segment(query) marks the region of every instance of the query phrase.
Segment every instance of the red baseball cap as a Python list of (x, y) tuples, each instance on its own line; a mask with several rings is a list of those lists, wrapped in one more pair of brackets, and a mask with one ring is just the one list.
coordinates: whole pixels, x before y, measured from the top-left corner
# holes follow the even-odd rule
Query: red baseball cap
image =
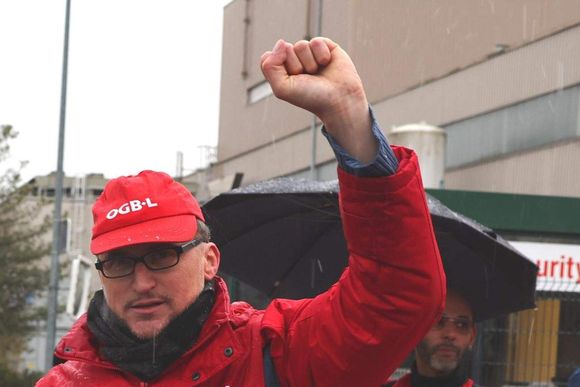
[(122, 247), (145, 243), (164, 243), (185, 242), (193, 239), (197, 231), (197, 219), (204, 220), (201, 209), (197, 201), (189, 191), (181, 184), (173, 180), (167, 173), (145, 170), (134, 176), (123, 176), (109, 181), (104, 190), (93, 206), (93, 221), (92, 238), (90, 248), (92, 253), (96, 255)]

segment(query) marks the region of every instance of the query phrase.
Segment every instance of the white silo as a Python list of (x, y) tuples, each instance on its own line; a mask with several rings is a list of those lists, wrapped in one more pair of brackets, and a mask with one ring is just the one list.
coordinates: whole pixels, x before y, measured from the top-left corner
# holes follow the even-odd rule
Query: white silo
[(388, 134), (389, 143), (399, 145), (414, 149), (418, 156), (424, 184), (425, 188), (444, 188), (444, 183), (445, 161), (446, 135), (445, 131), (441, 128), (424, 123), (414, 123), (393, 128)]

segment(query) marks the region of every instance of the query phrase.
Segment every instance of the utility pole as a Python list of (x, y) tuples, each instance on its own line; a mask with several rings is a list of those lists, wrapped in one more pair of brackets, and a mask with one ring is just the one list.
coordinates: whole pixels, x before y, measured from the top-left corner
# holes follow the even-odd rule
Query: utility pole
[(64, 137), (66, 110), (67, 82), (68, 58), (69, 29), (70, 11), (70, 0), (66, 0), (66, 5), (65, 26), (63, 56), (61, 87), (60, 116), (59, 127), (57, 166), (55, 186), (55, 201), (53, 225), (53, 238), (50, 277), (48, 304), (47, 331), (45, 366), (45, 370), (49, 370), (52, 366), (53, 354), (55, 343), (58, 305), (59, 269), (59, 257), (61, 250), (60, 241), (62, 209), (62, 192), (64, 176), (63, 167), (64, 143)]
[[(314, 181), (318, 179), (318, 175), (316, 169), (316, 163), (317, 141), (317, 117), (313, 113), (312, 118), (311, 128), (312, 136), (311, 155), (310, 172), (310, 179)], [(321, 33), (322, 13), (322, 0), (317, 0), (316, 8), (316, 12), (312, 12), (312, 8), (313, 4), (310, 4), (310, 14), (315, 13), (314, 27), (312, 30), (314, 33), (314, 37), (318, 37)]]

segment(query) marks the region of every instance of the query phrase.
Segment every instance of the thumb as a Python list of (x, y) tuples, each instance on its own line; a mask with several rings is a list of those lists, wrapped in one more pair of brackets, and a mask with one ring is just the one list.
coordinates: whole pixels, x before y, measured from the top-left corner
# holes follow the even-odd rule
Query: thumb
[(276, 96), (278, 91), (281, 91), (284, 87), (289, 75), (285, 66), (285, 62), (287, 58), (287, 53), (286, 48), (287, 44), (283, 39), (279, 39), (272, 50), (264, 53), (261, 57), (261, 69), (264, 76), (271, 86)]

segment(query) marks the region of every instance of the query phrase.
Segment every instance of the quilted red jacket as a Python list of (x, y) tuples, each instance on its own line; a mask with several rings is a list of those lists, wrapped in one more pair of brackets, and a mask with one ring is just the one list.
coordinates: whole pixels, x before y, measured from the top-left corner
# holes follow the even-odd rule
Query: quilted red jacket
[(339, 169), (341, 213), (349, 252), (349, 265), (338, 282), (327, 291), (313, 299), (293, 300), (276, 299), (263, 311), (254, 309), (246, 303), (230, 303), (226, 285), (218, 278), (216, 303), (195, 345), (173, 364), (156, 381), (146, 384), (100, 357), (86, 322), (86, 316), (80, 318), (56, 348), (56, 356), (69, 361), (55, 367), (39, 382), (37, 386), (164, 386), (259, 387), (264, 385), (263, 347), (270, 342), (272, 358), (281, 387), (378, 386), (393, 372), (442, 313), (445, 297), (445, 278), (436, 243), (415, 154), (408, 149), (393, 147), (401, 165), (396, 175), (374, 178), (361, 178), (350, 175)]

